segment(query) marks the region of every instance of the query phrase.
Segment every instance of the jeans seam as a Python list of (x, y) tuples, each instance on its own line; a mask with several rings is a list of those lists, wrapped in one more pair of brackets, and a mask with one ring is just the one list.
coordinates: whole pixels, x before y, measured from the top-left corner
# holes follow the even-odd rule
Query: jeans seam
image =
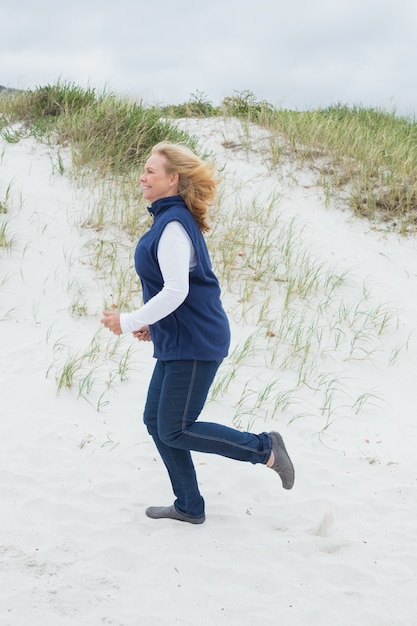
[(198, 438), (204, 440), (208, 440), (226, 444), (234, 447), (239, 449), (249, 451), (256, 454), (263, 455), (269, 451), (263, 451), (255, 450), (249, 446), (243, 446), (229, 440), (216, 437), (212, 437), (195, 433), (193, 433), (188, 430), (183, 429), (183, 433), (191, 437)]
[(191, 400), (191, 396), (195, 380), (197, 366), (197, 362), (195, 359), (193, 362), (193, 367), (187, 396), (182, 418), (182, 433), (188, 432), (185, 427), (186, 418)]

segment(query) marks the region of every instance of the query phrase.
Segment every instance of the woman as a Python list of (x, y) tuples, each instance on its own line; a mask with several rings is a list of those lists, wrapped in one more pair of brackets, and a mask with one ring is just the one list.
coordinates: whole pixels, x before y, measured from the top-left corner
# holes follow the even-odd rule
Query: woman
[(196, 421), (205, 403), (212, 382), (221, 362), (228, 354), (230, 335), (228, 320), (221, 303), (219, 282), (213, 272), (203, 233), (209, 230), (207, 209), (213, 202), (218, 182), (213, 168), (184, 146), (162, 141), (154, 147), (140, 178), (143, 196), (151, 205), (148, 209), (154, 218), (152, 226), (139, 241), (135, 253), (135, 266), (142, 285), (144, 305), (133, 313), (104, 312), (101, 322), (115, 334), (131, 332), (140, 340), (153, 342), (156, 364), (149, 386), (144, 413), (144, 421), (167, 469), (176, 499), (171, 506), (152, 506), (145, 511), (150, 518), (168, 518), (198, 524), (205, 522), (204, 500), (200, 493), (190, 451), (211, 453), (242, 461), (264, 464), (279, 473), (284, 489), (291, 489), (294, 483), (294, 469), (281, 436), (277, 432), (254, 434), (214, 423)]

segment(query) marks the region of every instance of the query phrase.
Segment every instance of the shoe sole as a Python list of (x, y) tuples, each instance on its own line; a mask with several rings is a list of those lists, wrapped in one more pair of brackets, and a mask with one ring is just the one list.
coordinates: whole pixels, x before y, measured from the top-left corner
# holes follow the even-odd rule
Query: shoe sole
[(181, 513), (177, 511), (173, 505), (169, 507), (148, 507), (146, 510), (146, 514), (149, 518), (154, 519), (171, 519), (179, 521), (186, 522), (193, 524), (202, 524), (205, 520), (205, 516), (199, 517), (191, 517)]

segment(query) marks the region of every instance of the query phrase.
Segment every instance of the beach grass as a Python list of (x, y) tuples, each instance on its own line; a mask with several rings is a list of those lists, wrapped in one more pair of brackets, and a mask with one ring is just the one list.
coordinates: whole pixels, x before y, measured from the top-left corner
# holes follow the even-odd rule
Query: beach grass
[[(212, 114), (238, 117), (243, 124), (254, 123), (268, 130), (270, 143), (268, 158), (272, 167), (279, 167), (285, 158), (290, 158), (299, 164), (309, 166), (317, 172), (317, 183), (327, 190), (329, 196), (354, 211), (356, 215), (370, 220), (379, 225), (383, 224), (404, 234), (415, 231), (417, 226), (417, 124), (415, 120), (379, 109), (345, 105), (340, 103), (323, 109), (300, 111), (278, 108), (265, 101), (258, 101), (252, 92), (244, 91), (225, 98), (220, 106), (210, 112)], [(200, 95), (198, 104), (193, 98), (188, 104), (163, 108), (171, 116), (201, 116), (210, 103)]]
[[(106, 93), (97, 95), (94, 89), (83, 89), (73, 84), (62, 84), (58, 83), (16, 93), (12, 98), (0, 99), (0, 111), (3, 129), (6, 121), (10, 124), (20, 123), (18, 134), (25, 132), (33, 135), (43, 141), (50, 141), (59, 145), (70, 145), (73, 151), (74, 166), (80, 169), (85, 168), (103, 175), (116, 174), (121, 175), (141, 167), (147, 153), (153, 145), (162, 140), (193, 143), (191, 139), (162, 118), (159, 110), (154, 107), (147, 107), (139, 102), (131, 102)], [(16, 140), (16, 134), (2, 130), (4, 137)]]

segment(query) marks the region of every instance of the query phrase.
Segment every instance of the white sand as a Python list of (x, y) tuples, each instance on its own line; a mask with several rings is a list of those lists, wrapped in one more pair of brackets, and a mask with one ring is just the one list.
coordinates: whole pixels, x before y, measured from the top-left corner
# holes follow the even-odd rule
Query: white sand
[[(0, 249), (0, 363), (2, 375), (0, 481), (1, 517), (0, 562), (0, 626), (97, 626), (180, 625), (191, 626), (277, 624), (285, 626), (411, 626), (417, 624), (417, 543), (416, 388), (417, 240), (378, 232), (339, 208), (326, 206), (309, 173), (299, 173), (299, 184), (291, 186), (265, 167), (261, 154), (222, 148), (224, 137), (238, 140), (236, 126), (211, 120), (185, 123), (226, 168), (229, 184), (243, 195), (264, 198), (276, 188), (284, 221), (295, 217), (303, 225), (303, 245), (321, 261), (343, 271), (354, 269), (351, 290), (368, 285), (375, 303), (385, 303), (399, 314), (399, 325), (382, 334), (372, 359), (325, 362), (323, 372), (333, 367), (345, 384), (346, 407), (339, 396), (332, 426), (317, 437), (325, 422), (320, 410), (323, 398), (300, 389), (298, 406), (274, 417), (262, 406), (254, 430), (281, 430), (297, 468), (295, 489), (285, 492), (277, 476), (264, 468), (198, 454), (194, 455), (206, 505), (207, 521), (202, 527), (145, 517), (145, 507), (173, 502), (168, 479), (140, 418), (153, 362), (150, 345), (134, 344), (134, 366), (129, 379), (109, 392), (101, 412), (71, 391), (57, 396), (52, 365), (57, 357), (57, 341), (64, 350), (87, 345), (98, 329), (102, 296), (97, 278), (86, 263), (86, 243), (99, 235), (77, 228), (83, 212), (82, 192), (53, 168), (57, 153), (28, 139), (10, 145), (1, 140), (0, 201), (4, 201), (9, 183), (8, 213), (0, 216), (0, 225), (7, 219), (16, 243), (10, 253)], [(205, 416), (230, 423), (243, 386), (250, 376), (267, 380), (274, 374), (258, 354), (249, 368), (242, 367), (225, 397), (207, 405)], [(90, 315), (75, 319), (68, 311), (76, 281), (82, 286)], [(373, 390), (375, 398), (356, 415), (351, 403), (362, 391)], [(234, 343), (246, 330), (232, 318)], [(402, 345), (398, 358), (390, 365), (390, 354)], [(282, 372), (282, 387), (291, 379), (291, 372)], [(129, 337), (123, 339), (125, 348), (132, 343)], [(289, 423), (295, 414), (307, 414)], [(225, 304), (233, 303), (225, 291)]]

